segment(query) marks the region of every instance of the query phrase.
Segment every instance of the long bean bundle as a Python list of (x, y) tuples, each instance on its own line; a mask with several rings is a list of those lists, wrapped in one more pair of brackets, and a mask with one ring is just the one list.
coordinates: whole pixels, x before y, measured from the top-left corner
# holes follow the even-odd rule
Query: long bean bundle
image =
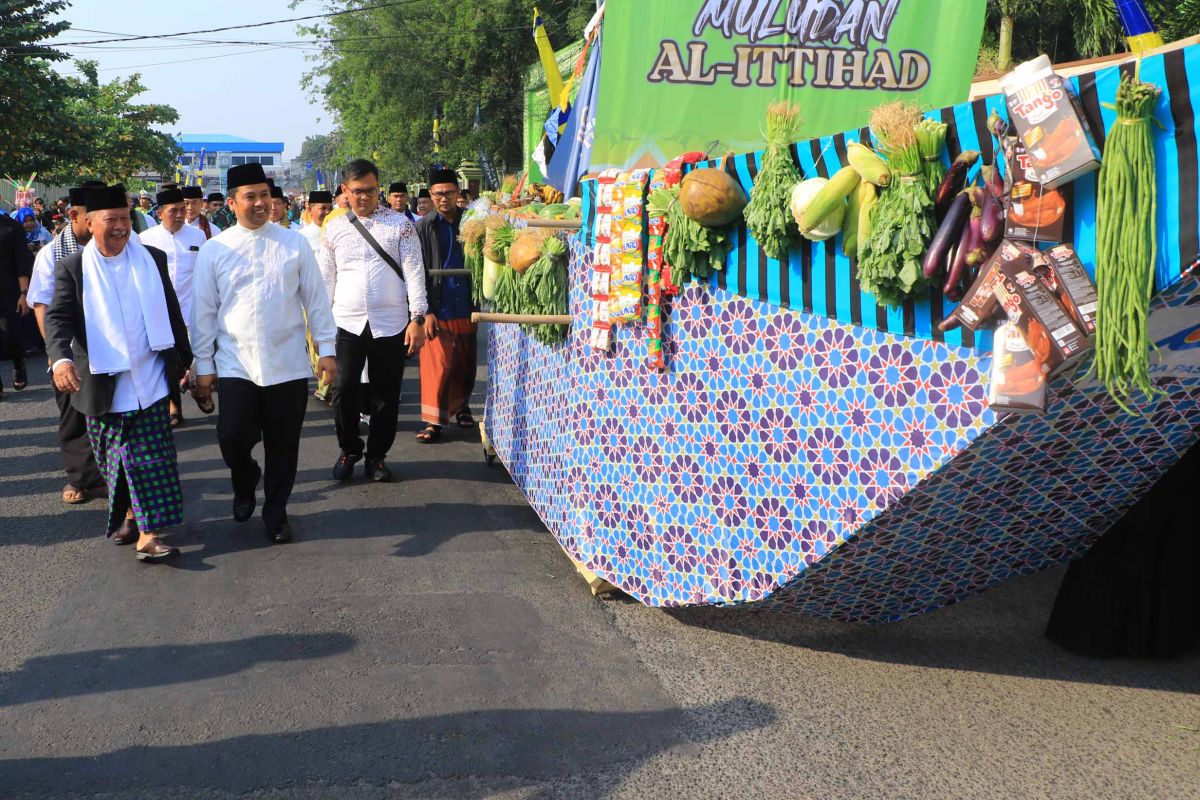
[(792, 189), (801, 177), (791, 157), (790, 147), (797, 135), (800, 123), (798, 106), (786, 101), (771, 103), (767, 110), (766, 145), (761, 166), (752, 189), (749, 203), (745, 209), (745, 219), (748, 230), (769, 257), (781, 260), (786, 259), (791, 244), (799, 240), (799, 230), (789, 208)]
[[(541, 315), (559, 315), (568, 313), (568, 282), (565, 264), (566, 246), (558, 236), (550, 236), (543, 243), (540, 257), (523, 273), (517, 277), (520, 305), (519, 313)], [(533, 339), (550, 346), (566, 339), (567, 326), (543, 324), (523, 325)]]
[(1153, 110), (1162, 89), (1124, 75), (1119, 85), (1116, 98), (1117, 120), (1107, 137), (1097, 188), (1097, 279), (1098, 299), (1095, 365), (1097, 376), (1120, 407), (1131, 413), (1128, 403), (1134, 390), (1139, 390), (1149, 397), (1156, 393), (1149, 375), (1150, 347), (1147, 330), (1150, 301), (1154, 286), (1156, 254), (1155, 224), (1157, 208), (1157, 185), (1151, 127)]
[(471, 271), (471, 292), (473, 305), (481, 307), (484, 301), (483, 292), (483, 279), (484, 267), (483, 246), (486, 229), (483, 220), (470, 220), (462, 223), (460, 227), (459, 240), (463, 243), (464, 261), (464, 266)]

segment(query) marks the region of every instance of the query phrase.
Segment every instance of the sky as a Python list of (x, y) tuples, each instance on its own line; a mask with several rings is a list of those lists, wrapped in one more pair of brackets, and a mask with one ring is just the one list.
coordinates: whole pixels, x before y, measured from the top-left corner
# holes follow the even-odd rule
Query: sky
[[(301, 77), (312, 65), (305, 56), (318, 51), (284, 47), (203, 44), (175, 39), (151, 39), (126, 43), (63, 48), (73, 57), (98, 61), (101, 82), (138, 72), (148, 90), (136, 102), (171, 104), (181, 117), (168, 133), (230, 134), (260, 141), (285, 142), (285, 159), (297, 156), (305, 136), (331, 131), (331, 115), (301, 87)], [(117, 2), (113, 0), (74, 0), (61, 16), (74, 27), (56, 38), (53, 44), (115, 38), (123, 34), (143, 35), (182, 32), (290, 18), (329, 11), (329, 5), (319, 0), (305, 0), (290, 10), (288, 0), (201, 0), (197, 2)], [(297, 23), (281, 24), (191, 37), (197, 39), (269, 42), (298, 40)], [(66, 74), (76, 72), (68, 62), (60, 62), (59, 69)]]

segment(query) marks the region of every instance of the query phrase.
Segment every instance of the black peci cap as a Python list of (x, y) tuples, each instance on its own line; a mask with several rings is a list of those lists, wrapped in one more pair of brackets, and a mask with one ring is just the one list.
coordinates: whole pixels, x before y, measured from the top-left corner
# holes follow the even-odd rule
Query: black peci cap
[(321, 203), (328, 204), (333, 204), (333, 197), (332, 192), (319, 190), (309, 192), (308, 197), (308, 204), (319, 204)]
[(84, 203), (89, 212), (113, 209), (129, 210), (130, 207), (125, 186), (120, 184), (110, 186), (88, 187), (85, 193)]
[(182, 199), (203, 199), (203, 191), (201, 187), (197, 186), (188, 186), (180, 188)]
[(231, 192), (237, 188), (246, 185), (267, 184), (268, 180), (261, 165), (256, 163), (233, 166), (227, 171), (227, 190)]
[(182, 202), (185, 198), (182, 189), (174, 188), (158, 192), (156, 196), (156, 205), (161, 206)]
[(388, 192), (389, 194), (398, 193), (408, 194), (407, 184), (403, 182), (395, 182), (389, 185)]

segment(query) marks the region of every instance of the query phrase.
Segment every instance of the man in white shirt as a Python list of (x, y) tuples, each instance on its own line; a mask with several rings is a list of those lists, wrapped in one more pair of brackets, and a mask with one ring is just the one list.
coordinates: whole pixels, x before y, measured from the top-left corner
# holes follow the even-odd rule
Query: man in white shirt
[(184, 203), (185, 217), (185, 222), (188, 226), (200, 230), (205, 236), (206, 240), (212, 238), (221, 232), (222, 228), (211, 222), (206, 215), (207, 207), (202, 188), (198, 186), (186, 186), (181, 188)]
[(306, 237), (315, 254), (320, 252), (322, 228), (326, 218), (333, 209), (333, 195), (328, 191), (313, 191), (308, 193), (307, 208), (310, 221), (299, 228), (300, 233)]
[[(87, 224), (86, 191), (90, 188), (104, 188), (104, 183), (92, 181), (69, 190), (69, 206), (66, 211), (68, 223), (49, 245), (40, 250), (35, 261), (26, 298), (33, 309), (38, 326), (44, 340), (46, 336), (45, 315), (54, 297), (56, 265), (59, 261), (81, 250), (92, 238)], [(55, 399), (59, 412), (58, 439), (67, 481), (61, 493), (62, 502), (72, 506), (106, 494), (105, 482), (97, 466), (87, 434), (86, 419), (71, 403), (71, 395), (55, 388)]]
[[(185, 224), (185, 212), (183, 195), (180, 189), (169, 189), (156, 194), (160, 224), (141, 233), (139, 237), (143, 244), (158, 248), (166, 254), (169, 274), (185, 320), (191, 320), (193, 270), (197, 256), (206, 239), (202, 231)], [(172, 426), (179, 426), (183, 421), (180, 388), (173, 386), (170, 399), (170, 410)], [(212, 406), (205, 406), (207, 413), (212, 413)]]
[(394, 182), (389, 186), (388, 195), (388, 203), (391, 208), (397, 212), (403, 215), (411, 222), (415, 224), (418, 218), (409, 208), (408, 192), (406, 183), (402, 182)]
[(176, 555), (178, 550), (163, 543), (156, 532), (182, 523), (182, 496), (168, 411), (168, 383), (183, 381), (192, 359), (186, 328), (168, 275), (165, 255), (131, 236), (131, 221), (123, 185), (88, 190), (85, 199), (92, 239), (83, 249), (57, 263), (54, 296), (45, 318), (48, 350), (56, 389), (73, 395), (71, 404), (87, 418), (87, 428), (98, 465), (110, 488), (107, 532), (119, 545), (136, 541), (137, 560), (150, 561)]
[[(228, 170), (227, 187), (238, 223), (209, 241), (200, 251), (194, 276), (191, 336), (196, 359), (196, 398), (205, 403), (219, 380), (220, 404), (218, 437), (222, 455), (232, 474), (234, 520), (244, 522), (254, 513), (257, 482), (264, 476), (263, 519), (269, 539), (280, 544), (292, 539), (286, 508), (295, 479), (302, 425), (307, 403), (307, 380), (311, 372), (306, 354), (305, 318), (318, 348), (320, 373), (331, 382), (336, 376), (336, 330), (328, 297), (315, 256), (302, 234), (269, 223), (270, 189), (260, 164), (246, 164)], [(259, 440), (264, 444), (265, 477), (250, 453)]]
[[(350, 202), (349, 213), (330, 220), (323, 233), (319, 261), (337, 325), (338, 380), (334, 389), (335, 420), (341, 453), (333, 469), (333, 478), (342, 481), (352, 476), (354, 464), (364, 457), (364, 443), (358, 431), (360, 413), (365, 410), (371, 416), (365, 451), (364, 475), (374, 482), (390, 482), (392, 475), (384, 460), (395, 439), (400, 394), (405, 359), (417, 353), (424, 341), (424, 315), (427, 310), (423, 260), (413, 224), (402, 215), (379, 203), (379, 178), (377, 166), (365, 159), (357, 159), (343, 169), (344, 187)], [(369, 397), (364, 397), (359, 377), (368, 358), (371, 366)]]

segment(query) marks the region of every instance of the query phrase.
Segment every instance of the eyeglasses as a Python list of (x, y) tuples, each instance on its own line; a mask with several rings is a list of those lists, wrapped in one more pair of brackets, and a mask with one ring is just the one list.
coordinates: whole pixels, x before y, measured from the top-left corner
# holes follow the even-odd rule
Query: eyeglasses
[(431, 192), (431, 197), (442, 199), (443, 198), (448, 198), (455, 197), (459, 194), (459, 190), (455, 189), (456, 190), (451, 190), (435, 192)]
[(349, 189), (348, 193), (358, 198), (363, 199), (378, 195), (379, 191), (377, 187), (373, 189)]

